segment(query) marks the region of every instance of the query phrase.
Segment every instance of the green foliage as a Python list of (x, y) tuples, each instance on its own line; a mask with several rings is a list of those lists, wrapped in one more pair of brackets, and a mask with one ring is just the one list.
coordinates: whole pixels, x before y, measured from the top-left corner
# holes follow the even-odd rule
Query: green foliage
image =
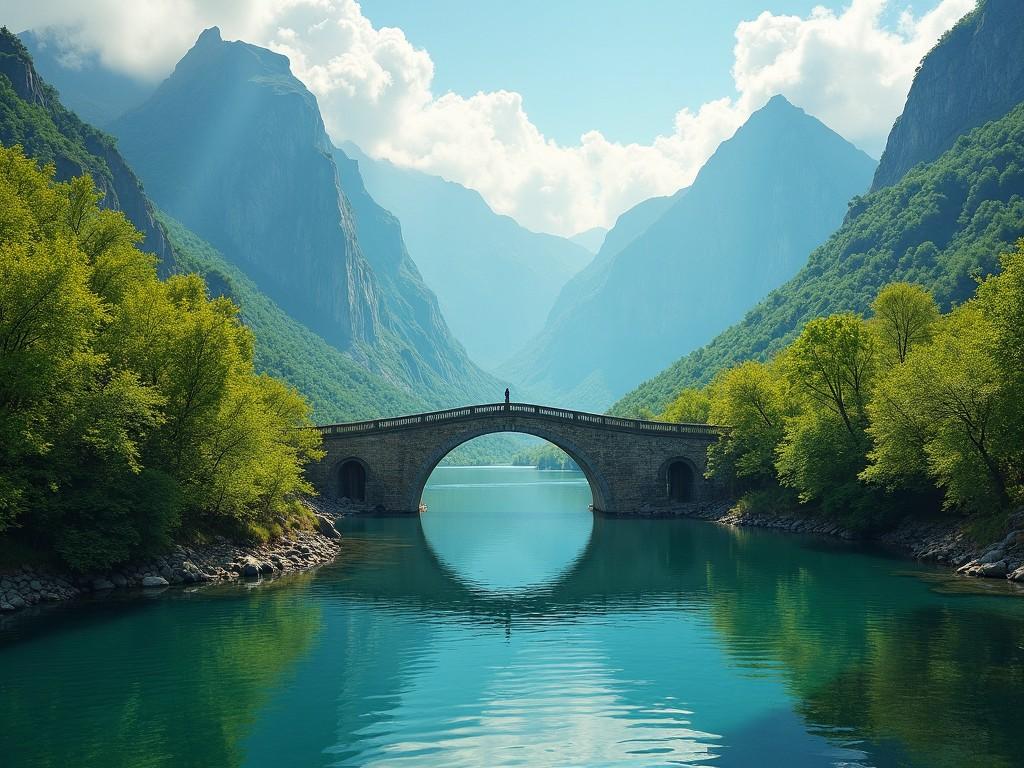
[(874, 326), (881, 343), (881, 349), (889, 365), (904, 363), (910, 350), (919, 344), (930, 341), (933, 327), (939, 316), (939, 311), (933, 296), (919, 285), (902, 282), (890, 284), (882, 288), (871, 306), (874, 318)]
[(718, 442), (709, 447), (709, 474), (735, 483), (738, 479), (743, 487), (759, 487), (776, 481), (775, 451), (782, 439), (785, 420), (791, 412), (791, 399), (787, 396), (788, 384), (776, 365), (749, 361), (720, 373), (709, 387), (708, 398), (710, 403), (709, 418), (711, 423), (729, 427)]
[(1019, 403), (1024, 402), (1024, 244), (1022, 240), (1015, 251), (1003, 257), (1003, 272), (982, 282), (975, 297), (941, 317), (930, 294), (919, 287), (900, 282), (883, 287), (871, 305), (876, 313), (868, 321), (848, 312), (810, 320), (795, 340), (769, 363), (748, 361), (719, 373), (705, 391), (711, 422), (727, 427), (721, 439), (709, 449), (709, 473), (745, 496), (748, 506), (758, 506), (789, 489), (806, 508), (860, 529), (890, 526), (901, 514), (927, 512), (940, 491), (947, 509), (1005, 519), (1005, 511), (1024, 500), (1024, 472), (1021, 467), (1024, 425)]
[(174, 246), (179, 264), (185, 269), (203, 275), (209, 285), (236, 302), (240, 308), (241, 318), (255, 336), (255, 364), (257, 369), (288, 383), (303, 393), (311, 405), (313, 418), (318, 424), (377, 418), (381, 416), (430, 410), (430, 404), (379, 378), (288, 315), (237, 267), (229, 262), (214, 248), (165, 213), (157, 215)]
[(237, 307), (226, 298), (208, 299), (203, 279), (191, 274), (158, 281), (153, 258), (135, 249), (140, 235), (120, 213), (101, 210), (92, 180), (85, 175), (66, 183), (53, 183), (53, 166), (41, 170), (17, 148), (0, 150), (0, 531), (56, 553), (72, 568), (101, 568), (165, 546), (182, 531), (246, 532), (259, 526), (290, 525), (292, 496), (310, 490), (302, 476), (303, 463), (318, 455), (319, 434), (309, 429), (308, 408), (298, 393), (268, 376), (254, 374), (253, 334), (239, 321)]
[(696, 388), (684, 388), (676, 397), (659, 417), (659, 420), (681, 423), (708, 423), (710, 405), (710, 401), (707, 395), (703, 390)]
[(1024, 105), (1020, 105), (1001, 118), (960, 137), (951, 148), (930, 164), (914, 167), (898, 183), (853, 200), (843, 226), (812, 254), (798, 275), (763, 299), (745, 317), (706, 346), (685, 357), (620, 400), (610, 411), (623, 416), (645, 406), (661, 412), (681, 389), (708, 383), (718, 371), (748, 359), (767, 360), (787, 346), (809, 319), (844, 312), (866, 312), (884, 284), (896, 281), (918, 284), (933, 295), (944, 311), (972, 297), (978, 275), (988, 275), (998, 270), (997, 254), (1008, 250), (1024, 232)]
[(514, 456), (512, 462), (514, 466), (531, 466), (544, 470), (579, 470), (579, 466), (566, 452), (554, 445), (546, 443), (519, 452)]

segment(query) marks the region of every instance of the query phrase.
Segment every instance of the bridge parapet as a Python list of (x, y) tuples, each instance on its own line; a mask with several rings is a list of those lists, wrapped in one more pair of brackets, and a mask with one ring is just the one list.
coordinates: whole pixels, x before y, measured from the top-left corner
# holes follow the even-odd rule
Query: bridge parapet
[(706, 436), (716, 438), (722, 432), (720, 427), (705, 424), (665, 422), (624, 418), (526, 403), (494, 403), (462, 407), (406, 416), (320, 426), (315, 427), (325, 436), (353, 433), (375, 432), (413, 428), (441, 422), (476, 419), (481, 416), (500, 414), (523, 415), (566, 423), (577, 423), (636, 432), (656, 432)]

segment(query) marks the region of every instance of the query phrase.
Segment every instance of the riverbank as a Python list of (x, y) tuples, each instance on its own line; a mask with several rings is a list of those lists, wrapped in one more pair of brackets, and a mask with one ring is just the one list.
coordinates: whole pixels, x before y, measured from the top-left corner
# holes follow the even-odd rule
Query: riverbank
[(867, 538), (830, 521), (784, 513), (751, 512), (740, 509), (734, 500), (683, 506), (678, 512), (688, 517), (727, 525), (765, 528), (805, 534), (839, 537), (848, 540), (864, 540), (877, 542), (911, 558), (953, 568), (959, 574), (972, 577), (1005, 579), (1024, 583), (1024, 509), (1016, 511), (1008, 520), (1009, 531), (1001, 538), (984, 546), (977, 544), (969, 535), (963, 521), (922, 521), (906, 520), (893, 530), (877, 537)]
[(139, 588), (148, 589), (179, 585), (221, 582), (247, 578), (272, 577), (283, 573), (308, 569), (335, 560), (341, 548), (341, 537), (334, 527), (331, 517), (317, 514), (318, 528), (309, 531), (299, 530), (265, 544), (239, 543), (220, 538), (204, 544), (177, 545), (161, 556), (130, 562), (113, 569), (95, 573), (77, 574), (52, 568), (26, 565), (0, 572), (0, 613), (11, 613), (33, 605), (66, 601), (83, 594), (108, 590)]

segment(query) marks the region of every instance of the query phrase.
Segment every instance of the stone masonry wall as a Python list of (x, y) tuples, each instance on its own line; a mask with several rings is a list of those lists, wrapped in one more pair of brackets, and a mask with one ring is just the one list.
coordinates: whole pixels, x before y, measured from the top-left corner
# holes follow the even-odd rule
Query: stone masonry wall
[(693, 471), (693, 502), (707, 501), (717, 496), (717, 489), (705, 478), (707, 446), (716, 438), (707, 434), (647, 433), (582, 422), (564, 422), (531, 415), (504, 412), (399, 429), (325, 435), (326, 458), (307, 469), (307, 475), (323, 497), (333, 500), (340, 497), (340, 466), (350, 458), (361, 462), (366, 472), (366, 507), (381, 512), (417, 512), (423, 486), (437, 463), (455, 447), (476, 436), (498, 432), (522, 432), (545, 439), (566, 451), (579, 465), (590, 481), (596, 509), (609, 514), (633, 514), (643, 505), (668, 504), (666, 468), (671, 459), (685, 458)]

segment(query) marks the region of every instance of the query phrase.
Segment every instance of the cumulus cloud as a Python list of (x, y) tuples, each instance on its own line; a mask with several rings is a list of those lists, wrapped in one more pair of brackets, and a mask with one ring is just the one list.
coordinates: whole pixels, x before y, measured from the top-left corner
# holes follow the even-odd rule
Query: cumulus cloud
[(217, 24), (225, 36), (267, 46), (290, 57), (294, 73), (317, 95), (327, 128), (336, 142), (352, 140), (373, 156), (449, 178), (479, 191), (496, 211), (511, 215), (531, 229), (566, 234), (611, 224), (620, 212), (649, 196), (668, 194), (689, 183), (716, 147), (776, 92), (783, 95), (877, 157), (893, 120), (901, 110), (917, 64), (938, 37), (974, 5), (974, 0), (942, 0), (920, 17), (904, 11), (893, 29), (881, 23), (889, 0), (853, 0), (839, 13), (819, 6), (806, 17), (764, 13), (737, 26), (733, 72), (737, 93), (667, 117), (664, 132), (648, 144), (610, 142), (595, 128), (567, 147), (546, 137), (528, 117), (520, 94), (502, 90), (465, 95), (433, 92), (434, 65), (428, 52), (412, 45), (399, 28), (374, 28), (354, 0), (149, 0), (144, 4), (107, 0), (0, 3), (9, 27), (43, 29), (62, 46), (69, 64), (88, 53), (112, 69), (151, 79), (166, 74), (203, 28)]

